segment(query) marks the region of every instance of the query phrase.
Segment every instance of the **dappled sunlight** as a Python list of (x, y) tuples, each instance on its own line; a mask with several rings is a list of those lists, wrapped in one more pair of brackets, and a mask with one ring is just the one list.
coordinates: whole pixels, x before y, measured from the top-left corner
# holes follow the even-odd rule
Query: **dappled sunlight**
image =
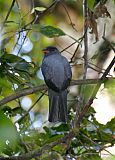
[(103, 84), (99, 91), (97, 95), (96, 94), (96, 98), (93, 103), (93, 106), (96, 112), (95, 116), (98, 121), (103, 124), (105, 124), (113, 118), (115, 117), (115, 105), (111, 102), (111, 98), (110, 98), (108, 93), (106, 88), (105, 90), (103, 87)]
[[(115, 59), (114, 55), (115, 49), (115, 4), (114, 0), (82, 0), (38, 0), (24, 0), (0, 1), (0, 2), (0, 91), (0, 160), (24, 159), (59, 160), (75, 160), (79, 159), (88, 160), (101, 160), (102, 157), (105, 160), (114, 160), (112, 156), (108, 159), (111, 154), (115, 154), (115, 77)], [(44, 57), (48, 57), (50, 54), (55, 56), (46, 60), (44, 67), (45, 75), (42, 69)], [(70, 74), (72, 69), (72, 81)], [(63, 60), (57, 59), (61, 56)], [(65, 62), (64, 56), (68, 59)], [(65, 65), (68, 64), (69, 68)], [(43, 54), (44, 47), (45, 49)]]
[(22, 97), (21, 104), (24, 110), (26, 110), (26, 111), (30, 108), (32, 104), (32, 100), (28, 97), (24, 97), (23, 99)]

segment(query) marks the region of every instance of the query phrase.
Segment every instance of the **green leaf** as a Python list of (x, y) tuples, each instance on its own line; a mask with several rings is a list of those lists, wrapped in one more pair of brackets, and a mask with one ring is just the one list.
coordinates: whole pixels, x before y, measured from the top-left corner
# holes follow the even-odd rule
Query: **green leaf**
[(0, 61), (10, 63), (14, 63), (24, 60), (24, 59), (18, 56), (11, 54), (3, 54), (5, 55), (1, 56)]
[(93, 60), (97, 59), (99, 55), (99, 53), (94, 54), (91, 58)]
[(115, 0), (113, 0), (114, 2), (115, 4)]
[(88, 0), (88, 8), (93, 11), (95, 0)]
[(6, 76), (5, 76), (1, 78), (0, 77), (0, 81), (1, 95), (3, 96), (7, 96), (12, 93), (13, 93), (12, 85), (8, 80)]
[(113, 156), (107, 158), (106, 160), (115, 160), (115, 156), (111, 155)]
[(114, 96), (115, 94), (115, 79), (110, 79), (104, 82), (104, 88), (107, 88), (109, 93)]
[(50, 143), (58, 140), (64, 136), (62, 135), (55, 135), (50, 137), (48, 138), (50, 139), (47, 139), (46, 143)]
[(0, 112), (0, 151), (3, 151), (7, 149), (5, 148), (8, 148), (15, 151), (16, 147), (17, 148), (19, 141), (19, 136), (17, 131), (16, 130), (16, 129), (12, 123), (10, 119), (5, 116), (1, 110)]
[(30, 63), (29, 63), (24, 60), (20, 62), (15, 65), (15, 70), (20, 71), (27, 72), (29, 74), (33, 73), (32, 72), (33, 67), (32, 67)]
[(62, 137), (63, 137), (63, 135), (61, 131), (60, 134), (56, 132), (56, 130), (51, 129), (53, 128), (49, 128), (45, 126), (42, 128), (45, 130), (47, 138), (47, 140), (45, 139), (47, 144), (48, 143), (49, 143), (57, 140)]
[(2, 77), (2, 79), (0, 76), (0, 87), (2, 87), (11, 88), (11, 84), (9, 84), (8, 79), (7, 81), (6, 77)]
[[(7, 67), (7, 71), (12, 70), (13, 72), (8, 72), (10, 73), (6, 75), (9, 76), (11, 79), (12, 75), (16, 81), (16, 75), (15, 77), (14, 72), (17, 73), (21, 76), (19, 77), (21, 77), (28, 80), (28, 79), (32, 74), (33, 76), (34, 70), (34, 65), (32, 65), (32, 64), (28, 62), (24, 59), (18, 56), (11, 54), (4, 54), (0, 59), (1, 63), (3, 64), (2, 67), (3, 68), (2, 71), (5, 67), (5, 71)], [(18, 79), (19, 79), (17, 76), (17, 81), (18, 83)]]
[(89, 151), (89, 155), (86, 151), (86, 154), (83, 154), (83, 156), (81, 156), (81, 160), (102, 160), (102, 158), (98, 155), (99, 154), (92, 151)]
[(87, 131), (92, 132), (92, 131), (96, 131), (97, 129), (95, 125), (96, 124), (90, 123), (85, 127), (87, 127)]
[(52, 149), (54, 150), (62, 155), (63, 155), (66, 150), (66, 147), (65, 149), (64, 145), (59, 144), (57, 145)]
[(54, 127), (49, 128), (45, 126), (44, 125), (44, 129), (49, 136), (60, 134), (62, 134), (69, 131), (70, 129), (68, 124), (61, 124), (61, 125)]
[(58, 132), (65, 132), (66, 130), (66, 132), (70, 130), (69, 125), (67, 124), (61, 124), (61, 125), (54, 127), (52, 127), (52, 129)]
[(112, 118), (111, 121), (110, 121), (106, 124), (106, 128), (109, 128), (114, 134), (115, 132), (115, 118)]
[(115, 79), (112, 79), (105, 81), (104, 86), (106, 88), (115, 88)]
[(87, 102), (88, 98), (89, 99), (93, 92), (94, 87), (95, 89), (95, 84), (87, 84), (89, 85), (85, 85), (81, 86), (81, 89), (83, 92), (84, 101)]
[(50, 38), (62, 36), (66, 35), (61, 29), (53, 27), (54, 26), (44, 26), (40, 27), (40, 32), (44, 35)]

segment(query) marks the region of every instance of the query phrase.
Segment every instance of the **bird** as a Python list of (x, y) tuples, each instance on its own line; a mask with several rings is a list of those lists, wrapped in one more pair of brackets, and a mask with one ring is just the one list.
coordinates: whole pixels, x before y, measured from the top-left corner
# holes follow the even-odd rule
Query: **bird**
[(68, 119), (67, 102), (67, 95), (68, 91), (67, 89), (70, 84), (71, 78), (72, 78), (72, 74), (71, 67), (67, 59), (63, 56), (61, 54), (57, 48), (53, 46), (49, 46), (42, 50), (44, 54), (44, 57), (42, 61), (41, 68), (42, 73), (44, 78), (44, 80), (48, 88), (49, 106), (49, 116), (48, 121), (53, 123), (58, 122), (60, 122), (67, 123)]

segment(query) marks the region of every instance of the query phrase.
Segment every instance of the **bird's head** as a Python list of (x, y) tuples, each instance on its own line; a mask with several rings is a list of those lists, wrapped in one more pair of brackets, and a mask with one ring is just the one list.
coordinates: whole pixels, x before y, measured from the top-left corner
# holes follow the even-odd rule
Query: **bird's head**
[(52, 53), (50, 54), (54, 53), (58, 53), (59, 52), (57, 48), (53, 46), (49, 46), (47, 47), (42, 50), (44, 54), (47, 54)]

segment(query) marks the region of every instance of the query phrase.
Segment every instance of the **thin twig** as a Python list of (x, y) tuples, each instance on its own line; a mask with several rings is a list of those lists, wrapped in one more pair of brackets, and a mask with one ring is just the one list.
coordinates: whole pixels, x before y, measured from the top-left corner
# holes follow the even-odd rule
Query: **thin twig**
[[(23, 29), (24, 30), (29, 26), (33, 24), (37, 21), (39, 21), (42, 16), (46, 13), (55, 5), (59, 2), (59, 0), (55, 0), (48, 8), (47, 7), (45, 11), (44, 9), (44, 11), (39, 13), (39, 14), (38, 16), (35, 12), (35, 16), (32, 21), (28, 23), (24, 26), (23, 25), (22, 31), (23, 33)], [(27, 35), (29, 32), (29, 30), (28, 30), (25, 37), (24, 38), (20, 48), (19, 49), (17, 56), (20, 52), (20, 50), (21, 50), (24, 43), (26, 39)], [(16, 43), (14, 47), (15, 48), (18, 43), (19, 38), (18, 38)], [(20, 33), (20, 32), (19, 31), (19, 33)], [(20, 35), (19, 34), (19, 36), (20, 36)]]
[(108, 42), (111, 48), (114, 52), (115, 54), (115, 49), (109, 41), (103, 36), (102, 38), (107, 42)]
[(87, 56), (88, 52), (88, 41), (87, 28), (88, 30), (87, 26), (88, 12), (87, 0), (84, 0), (83, 2), (84, 10), (83, 8), (84, 12), (84, 19), (85, 17), (84, 24), (84, 34), (85, 32), (84, 37), (84, 57), (83, 55), (84, 61), (84, 72), (83, 79), (86, 79), (87, 70), (88, 66), (88, 60)]
[[(88, 67), (100, 73), (104, 73), (105, 69), (102, 69), (96, 65), (92, 63), (90, 61), (88, 65)], [(108, 74), (108, 76), (114, 77), (111, 74)], [(94, 67), (91, 67), (94, 66)], [(90, 64), (90, 65), (89, 65)], [(91, 65), (92, 65), (92, 66)], [(95, 67), (95, 68), (94, 67)]]
[(71, 25), (73, 29), (77, 32), (77, 31), (74, 24), (73, 23), (70, 16), (68, 11), (66, 7), (63, 2), (60, 1), (60, 3), (63, 7), (65, 9), (65, 13), (66, 12), (69, 19)]
[[(98, 72), (98, 74), (102, 73), (103, 75), (104, 71), (104, 70), (97, 69), (89, 65), (88, 64), (88, 68), (89, 68), (97, 72)], [(112, 75), (109, 74), (107, 75), (112, 77)]]
[[(83, 79), (86, 80), (88, 65), (88, 35), (87, 31), (88, 29), (87, 25), (88, 13), (88, 7), (87, 0), (83, 0), (83, 10), (84, 14), (83, 12), (84, 16), (84, 53), (83, 57), (84, 61), (84, 68)], [(82, 86), (81, 84), (79, 92), (80, 97), (82, 100), (82, 105), (81, 103), (79, 108), (81, 108), (84, 104), (83, 94), (85, 90), (85, 86)], [(76, 119), (75, 117), (74, 124), (75, 126), (76, 124)], [(76, 114), (77, 116), (77, 113)]]
[(79, 47), (81, 44), (84, 38), (84, 34), (83, 36), (80, 40), (74, 53), (72, 57), (71, 56), (71, 60), (70, 63), (74, 61), (73, 60), (79, 48)]
[(2, 25), (1, 30), (2, 31), (7, 20), (10, 14), (13, 7), (15, 3), (15, 0), (13, 0), (11, 5), (8, 11), (4, 21)]
[(4, 157), (0, 157), (0, 160), (28, 160), (32, 158), (39, 157), (47, 150), (47, 151), (57, 145), (61, 143), (65, 143), (67, 139), (72, 139), (73, 136), (74, 138), (74, 132), (72, 131), (70, 132), (65, 136), (55, 141), (45, 145), (39, 149), (32, 151), (29, 152), (18, 156), (14, 156)]
[[(79, 46), (81, 44), (81, 40), (83, 40), (84, 36), (84, 35), (77, 40), (74, 38), (74, 41), (76, 42), (74, 42), (65, 48), (61, 51), (59, 52), (62, 53), (63, 52), (75, 44), (78, 43)], [(75, 55), (73, 55), (71, 59), (73, 59)]]
[[(99, 89), (101, 85), (101, 81), (99, 81), (94, 89), (92, 94), (89, 100), (84, 107), (84, 108), (78, 118), (76, 122), (77, 127), (78, 126), (82, 120), (85, 115), (88, 111), (90, 107), (93, 102), (93, 100), (94, 100)], [(106, 80), (106, 77), (108, 74), (110, 70), (115, 63), (115, 57), (114, 57), (109, 65), (103, 74), (101, 78), (101, 79), (103, 82), (105, 78)]]
[(23, 41), (18, 51), (18, 55), (17, 53), (18, 56), (20, 52), (22, 48), (22, 47), (24, 44), (28, 34), (29, 34), (29, 32), (28, 30), (25, 36), (24, 35)]
[(78, 42), (76, 41), (74, 42), (65, 48), (61, 51), (59, 52), (62, 53), (63, 52)]
[[(105, 82), (103, 81), (106, 80), (106, 76), (110, 73), (109, 72), (115, 63), (115, 55), (114, 57), (109, 65), (101, 77), (101, 81), (98, 81), (98, 82), (95, 88), (94, 89), (92, 94), (89, 100), (85, 105), (82, 111), (77, 119), (76, 118), (75, 116), (75, 122), (74, 123), (76, 127), (77, 125), (77, 128), (80, 124), (80, 123), (85, 115), (88, 111), (95, 98), (98, 91), (101, 85), (101, 82)], [(104, 37), (103, 38), (106, 42), (107, 40), (112, 50), (115, 52), (115, 49), (114, 48), (108, 40)]]
[(45, 89), (45, 93), (44, 91), (40, 96), (34, 103), (28, 110), (27, 112), (26, 110), (26, 112), (21, 118), (14, 122), (16, 123), (20, 123), (28, 114), (38, 102), (38, 100), (39, 102), (44, 95), (45, 95), (46, 91)]
[(60, 3), (60, 0), (55, 0), (53, 3), (42, 12), (41, 12), (37, 15), (38, 14), (34, 14), (36, 15), (33, 19), (33, 20), (26, 24), (23, 28), (27, 28), (26, 27), (35, 23), (40, 20), (41, 17), (42, 19), (42, 15), (43, 16), (53, 7), (58, 4), (59, 1)]

